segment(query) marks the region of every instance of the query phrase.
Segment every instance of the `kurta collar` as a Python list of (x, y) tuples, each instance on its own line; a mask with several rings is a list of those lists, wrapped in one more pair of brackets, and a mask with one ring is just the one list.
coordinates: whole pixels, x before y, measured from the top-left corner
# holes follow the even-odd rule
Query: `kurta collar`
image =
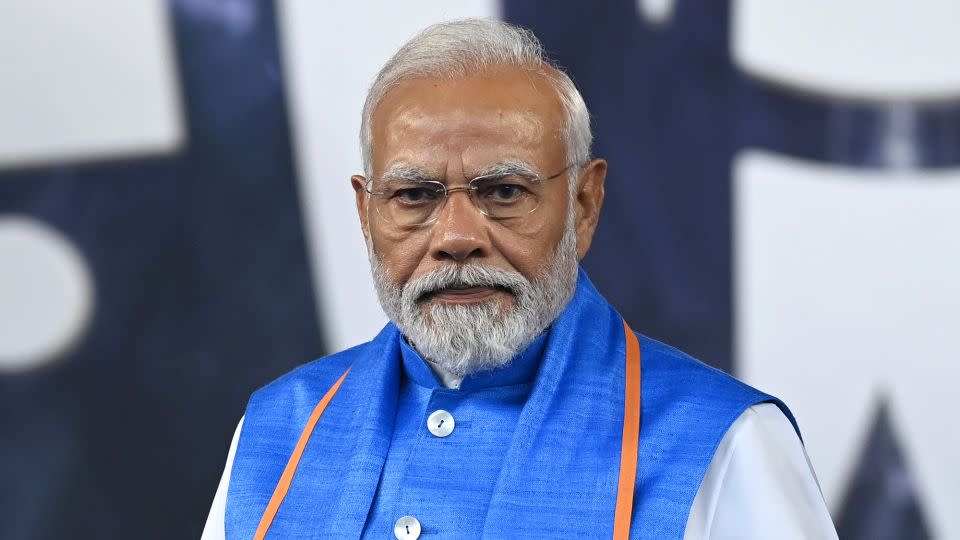
[[(546, 343), (549, 330), (539, 336), (505, 367), (483, 371), (466, 376), (462, 381), (458, 390), (466, 392), (487, 388), (507, 386), (532, 382), (535, 378)], [(397, 338), (400, 343), (403, 368), (407, 377), (420, 386), (431, 389), (444, 388), (435, 373), (419, 353), (409, 345), (404, 337), (398, 334)]]

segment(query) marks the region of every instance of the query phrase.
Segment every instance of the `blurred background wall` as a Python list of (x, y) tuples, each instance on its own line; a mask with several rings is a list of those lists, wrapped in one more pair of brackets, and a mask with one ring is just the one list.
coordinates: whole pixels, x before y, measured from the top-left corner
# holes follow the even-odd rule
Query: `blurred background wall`
[(796, 415), (842, 538), (960, 538), (960, 439), (953, 419), (960, 303), (960, 151), (960, 7), (953, 0), (881, 1), (663, 0), (486, 0), (329, 3), (310, 0), (100, 0), (85, 3), (0, 1), (0, 413), (0, 538), (198, 538), (234, 428), (250, 392), (304, 361), (369, 339), (385, 321), (374, 296), (348, 178), (361, 170), (357, 143), (361, 103), (376, 70), (403, 41), (431, 22), (466, 16), (498, 17), (531, 27), (579, 85), (593, 114), (597, 154), (610, 160), (607, 198), (596, 243), (583, 264), (600, 288), (635, 327), (786, 399)]

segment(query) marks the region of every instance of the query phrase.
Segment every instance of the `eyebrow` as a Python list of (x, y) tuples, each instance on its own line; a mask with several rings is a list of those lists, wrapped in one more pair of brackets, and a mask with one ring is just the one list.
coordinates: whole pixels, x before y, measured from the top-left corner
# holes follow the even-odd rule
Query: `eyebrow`
[(539, 177), (540, 173), (536, 168), (529, 164), (520, 160), (509, 160), (500, 162), (487, 167), (476, 174), (475, 177), (488, 176), (507, 176), (517, 174)]
[(424, 170), (404, 165), (391, 165), (380, 177), (385, 182), (401, 182), (420, 183), (430, 181), (440, 181), (436, 176)]
[[(447, 183), (444, 179), (425, 170), (401, 164), (389, 166), (380, 177), (385, 183), (402, 182), (413, 183), (434, 182)], [(540, 173), (535, 167), (521, 160), (506, 160), (486, 167), (467, 179), (488, 176), (507, 176), (515, 174), (539, 177)]]

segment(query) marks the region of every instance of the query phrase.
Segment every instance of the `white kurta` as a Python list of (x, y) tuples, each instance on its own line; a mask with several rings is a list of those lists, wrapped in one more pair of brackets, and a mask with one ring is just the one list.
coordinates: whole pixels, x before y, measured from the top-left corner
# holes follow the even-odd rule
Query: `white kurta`
[[(765, 403), (750, 407), (732, 425), (723, 438), (710, 464), (692, 505), (684, 536), (685, 540), (714, 539), (837, 539), (837, 534), (828, 512), (808, 457), (791, 424), (775, 404)], [(239, 434), (243, 423), (241, 418), (230, 447), (225, 468), (202, 535), (202, 540), (225, 540), (224, 520), (228, 486)]]

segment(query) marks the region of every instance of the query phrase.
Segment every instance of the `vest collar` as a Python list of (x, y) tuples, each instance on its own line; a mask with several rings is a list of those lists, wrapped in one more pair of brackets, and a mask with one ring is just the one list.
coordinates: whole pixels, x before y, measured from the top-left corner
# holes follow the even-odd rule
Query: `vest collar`
[[(488, 388), (530, 383), (535, 379), (550, 329), (533, 340), (520, 354), (519, 354), (506, 365), (500, 368), (485, 370), (465, 376), (457, 389), (451, 389), (455, 391), (468, 392)], [(403, 336), (398, 334), (397, 338), (402, 357), (403, 369), (408, 378), (419, 386), (430, 389), (443, 388), (442, 384), (427, 361), (411, 346)]]

